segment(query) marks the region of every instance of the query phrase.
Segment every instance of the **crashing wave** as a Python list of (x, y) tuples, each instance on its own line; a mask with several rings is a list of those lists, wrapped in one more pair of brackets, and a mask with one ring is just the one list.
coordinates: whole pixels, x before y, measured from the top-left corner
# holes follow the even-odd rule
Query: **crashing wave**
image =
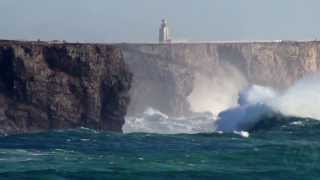
[(226, 110), (220, 113), (216, 118), (210, 113), (198, 113), (190, 117), (170, 117), (163, 113), (151, 108), (147, 109), (144, 113), (136, 117), (127, 117), (123, 130), (126, 133), (140, 132), (149, 133), (172, 134), (189, 133), (187, 134), (218, 132), (245, 132), (271, 128), (275, 126), (279, 126), (297, 121), (302, 121), (306, 119), (315, 119), (320, 120), (320, 113), (319, 109), (320, 105), (320, 75), (315, 75), (313, 76), (307, 77), (299, 81), (285, 92), (278, 92), (270, 88), (256, 85), (253, 85), (245, 89), (239, 93), (238, 106)]
[(320, 75), (314, 75), (305, 78), (299, 81), (285, 92), (280, 93), (270, 88), (254, 85), (246, 89), (240, 93), (239, 102), (239, 106), (227, 110), (220, 113), (215, 124), (215, 129), (219, 131), (228, 132), (257, 129), (268, 126), (268, 127), (273, 126), (287, 122), (291, 119), (300, 118), (315, 119), (320, 120), (320, 112), (318, 109), (320, 106)]

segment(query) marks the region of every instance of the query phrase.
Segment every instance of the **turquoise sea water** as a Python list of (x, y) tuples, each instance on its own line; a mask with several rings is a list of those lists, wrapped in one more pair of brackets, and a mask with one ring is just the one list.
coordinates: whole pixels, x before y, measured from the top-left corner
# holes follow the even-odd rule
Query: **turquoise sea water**
[(58, 131), (34, 134), (9, 136), (0, 138), (0, 179), (135, 179), (257, 179), (320, 179), (320, 125), (319, 121), (300, 120), (265, 129), (261, 129), (251, 133), (248, 139), (236, 134), (221, 134), (217, 133), (205, 134), (188, 134), (170, 135), (148, 134), (122, 134), (101, 132), (85, 129)]

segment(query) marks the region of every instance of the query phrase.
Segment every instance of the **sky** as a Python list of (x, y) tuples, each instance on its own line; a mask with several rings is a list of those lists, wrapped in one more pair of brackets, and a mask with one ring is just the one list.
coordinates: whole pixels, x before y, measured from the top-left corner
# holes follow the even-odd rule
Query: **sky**
[(166, 18), (172, 31), (172, 38), (177, 41), (215, 41), (270, 40), (309, 40), (320, 39), (320, 0), (315, 0), (0, 0), (0, 39), (37, 40), (65, 40), (75, 42), (156, 42), (158, 38), (158, 31), (161, 19)]

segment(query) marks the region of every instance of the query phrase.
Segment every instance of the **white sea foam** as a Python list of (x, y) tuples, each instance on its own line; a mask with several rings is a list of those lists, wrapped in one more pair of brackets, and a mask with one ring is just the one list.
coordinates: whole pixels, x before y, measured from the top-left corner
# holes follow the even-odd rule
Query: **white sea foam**
[(178, 134), (185, 133), (189, 134), (200, 133), (211, 132), (215, 131), (213, 130), (214, 120), (212, 114), (208, 113), (200, 113), (191, 117), (185, 118), (187, 117), (170, 117), (163, 113), (157, 110), (149, 108), (141, 115), (136, 117), (127, 117), (125, 125), (124, 124), (123, 131), (126, 133), (130, 133), (141, 132), (148, 133), (171, 134)]
[(239, 135), (244, 138), (249, 138), (250, 136), (249, 132), (245, 131), (234, 131), (234, 133)]

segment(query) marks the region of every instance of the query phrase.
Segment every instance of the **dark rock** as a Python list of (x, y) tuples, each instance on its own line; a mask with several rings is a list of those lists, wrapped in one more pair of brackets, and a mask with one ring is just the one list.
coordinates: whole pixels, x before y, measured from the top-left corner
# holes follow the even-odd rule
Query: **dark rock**
[(131, 74), (128, 70), (123, 60), (122, 54), (120, 50), (108, 45), (78, 44), (56, 44), (24, 42), (2, 41), (0, 43), (0, 133), (20, 133), (41, 131), (55, 129), (60, 129), (84, 127), (102, 130), (121, 131), (129, 100), (129, 96), (128, 92), (131, 85)]

